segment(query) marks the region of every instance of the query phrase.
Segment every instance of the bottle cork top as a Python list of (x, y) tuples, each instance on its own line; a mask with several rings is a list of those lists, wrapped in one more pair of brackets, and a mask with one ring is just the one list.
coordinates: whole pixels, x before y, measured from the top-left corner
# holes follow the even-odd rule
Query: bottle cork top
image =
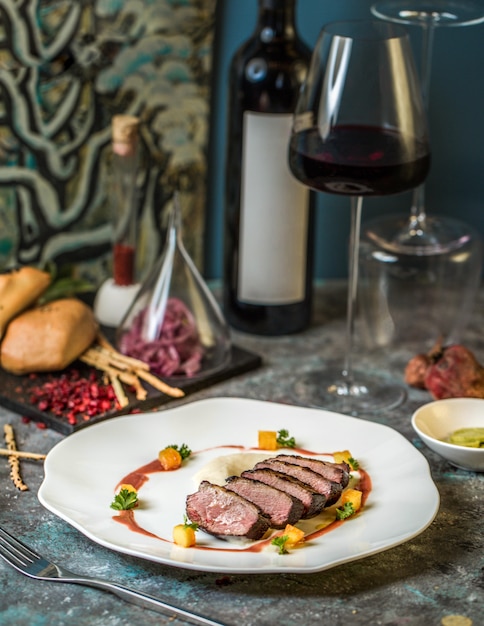
[(137, 144), (138, 136), (138, 130), (140, 122), (139, 118), (131, 115), (115, 115), (112, 119), (112, 139), (114, 152), (121, 155), (125, 155), (134, 152)]

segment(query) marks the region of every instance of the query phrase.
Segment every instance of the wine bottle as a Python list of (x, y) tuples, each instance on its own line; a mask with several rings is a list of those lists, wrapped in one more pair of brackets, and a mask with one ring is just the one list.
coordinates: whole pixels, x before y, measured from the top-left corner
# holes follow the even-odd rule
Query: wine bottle
[(115, 115), (112, 121), (112, 131), (113, 135), (112, 148), (112, 173), (111, 194), (113, 229), (113, 276), (115, 285), (126, 286), (132, 285), (135, 281), (135, 256), (137, 237), (136, 178), (138, 173), (139, 155), (138, 143), (139, 119), (133, 116), (125, 115)]
[(259, 0), (257, 25), (253, 34), (235, 53), (230, 67), (225, 202), (224, 263), (224, 312), (229, 324), (238, 330), (261, 335), (280, 335), (300, 331), (309, 324), (311, 314), (313, 259), (313, 219), (312, 194), (292, 176), (288, 166), (288, 147), (293, 113), (299, 89), (309, 67), (311, 52), (298, 35), (295, 23), (296, 0)]
[(136, 279), (136, 250), (138, 233), (137, 222), (137, 204), (136, 181), (139, 171), (140, 161), (139, 118), (122, 114), (113, 116), (112, 123), (112, 144), (109, 192), (113, 233), (112, 247), (113, 269), (113, 276), (102, 283), (97, 292), (94, 303), (94, 312), (97, 319), (101, 324), (116, 328), (128, 310), (140, 287)]

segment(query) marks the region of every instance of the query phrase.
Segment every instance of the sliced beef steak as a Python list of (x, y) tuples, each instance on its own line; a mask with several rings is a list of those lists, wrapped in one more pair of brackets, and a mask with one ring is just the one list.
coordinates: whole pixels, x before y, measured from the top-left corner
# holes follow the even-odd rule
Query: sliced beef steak
[(335, 503), (341, 495), (342, 491), (342, 486), (330, 480), (308, 468), (279, 460), (277, 456), (258, 463), (253, 468), (258, 469), (268, 468), (289, 475), (310, 486), (321, 494), (326, 497), (326, 501), (325, 506), (329, 506)]
[(244, 537), (254, 540), (260, 539), (270, 527), (268, 518), (262, 515), (258, 507), (234, 492), (203, 480), (197, 492), (187, 496), (186, 503), (186, 514), (191, 521), (197, 523), (202, 530), (217, 536), (227, 536)]
[(301, 501), (280, 490), (262, 482), (242, 477), (234, 476), (227, 479), (226, 489), (234, 492), (259, 507), (263, 514), (269, 517), (270, 527), (278, 529), (283, 528), (288, 524), (295, 524), (301, 517), (304, 511), (304, 507)]
[(278, 460), (306, 467), (332, 481), (340, 484), (344, 488), (348, 485), (350, 476), (349, 472), (350, 468), (346, 463), (340, 463), (338, 464), (297, 455), (287, 454), (280, 454), (273, 458)]
[(286, 474), (270, 469), (257, 469), (244, 471), (241, 476), (252, 480), (256, 480), (271, 486), (287, 493), (302, 502), (304, 509), (301, 518), (308, 519), (315, 516), (321, 512), (325, 505), (326, 499), (324, 496), (308, 485), (303, 483), (297, 479)]

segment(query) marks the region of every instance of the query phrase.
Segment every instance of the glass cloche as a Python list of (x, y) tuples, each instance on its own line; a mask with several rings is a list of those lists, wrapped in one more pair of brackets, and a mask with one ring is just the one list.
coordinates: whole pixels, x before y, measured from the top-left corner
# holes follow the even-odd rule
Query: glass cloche
[(185, 248), (182, 237), (181, 211), (179, 195), (175, 194), (170, 210), (165, 245), (163, 254), (142, 285), (137, 296), (118, 327), (117, 334), (117, 347), (120, 352), (140, 360), (148, 364), (152, 373), (163, 378), (172, 380), (197, 379), (221, 369), (229, 363), (231, 351), (230, 330), (215, 299)]

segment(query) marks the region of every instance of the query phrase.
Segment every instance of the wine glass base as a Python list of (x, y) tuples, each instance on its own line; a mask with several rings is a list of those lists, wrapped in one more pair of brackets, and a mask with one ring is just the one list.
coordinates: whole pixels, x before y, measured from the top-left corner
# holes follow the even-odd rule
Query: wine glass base
[(383, 251), (397, 254), (415, 256), (425, 256), (442, 255), (464, 250), (466, 246), (472, 246), (479, 242), (480, 238), (476, 231), (469, 225), (456, 219), (446, 216), (426, 216), (424, 221), (419, 222), (406, 213), (375, 218), (362, 225), (362, 240)]
[(378, 378), (356, 373), (355, 380), (351, 383), (345, 380), (341, 371), (323, 370), (321, 371), (312, 371), (302, 375), (294, 384), (294, 391), (299, 401), (308, 406), (356, 416), (361, 414), (377, 412), (394, 408), (403, 403), (406, 398), (406, 391), (401, 385), (391, 384)]
[(361, 324), (359, 328), (364, 337), (364, 345), (369, 348), (397, 345), (414, 346), (418, 352), (430, 349), (440, 335), (445, 344), (459, 342), (462, 331), (467, 326), (474, 308), (480, 282), (483, 248), (480, 236), (468, 225), (445, 216), (427, 217), (422, 233), (411, 229), (408, 215), (375, 218), (363, 224), (360, 245), (359, 267), (360, 275), (358, 301)]
[(408, 25), (417, 24), (426, 25), (431, 24), (437, 27), (454, 27), (475, 25), (484, 22), (484, 10), (481, 3), (471, 0), (380, 0), (371, 6), (371, 12), (378, 18)]

